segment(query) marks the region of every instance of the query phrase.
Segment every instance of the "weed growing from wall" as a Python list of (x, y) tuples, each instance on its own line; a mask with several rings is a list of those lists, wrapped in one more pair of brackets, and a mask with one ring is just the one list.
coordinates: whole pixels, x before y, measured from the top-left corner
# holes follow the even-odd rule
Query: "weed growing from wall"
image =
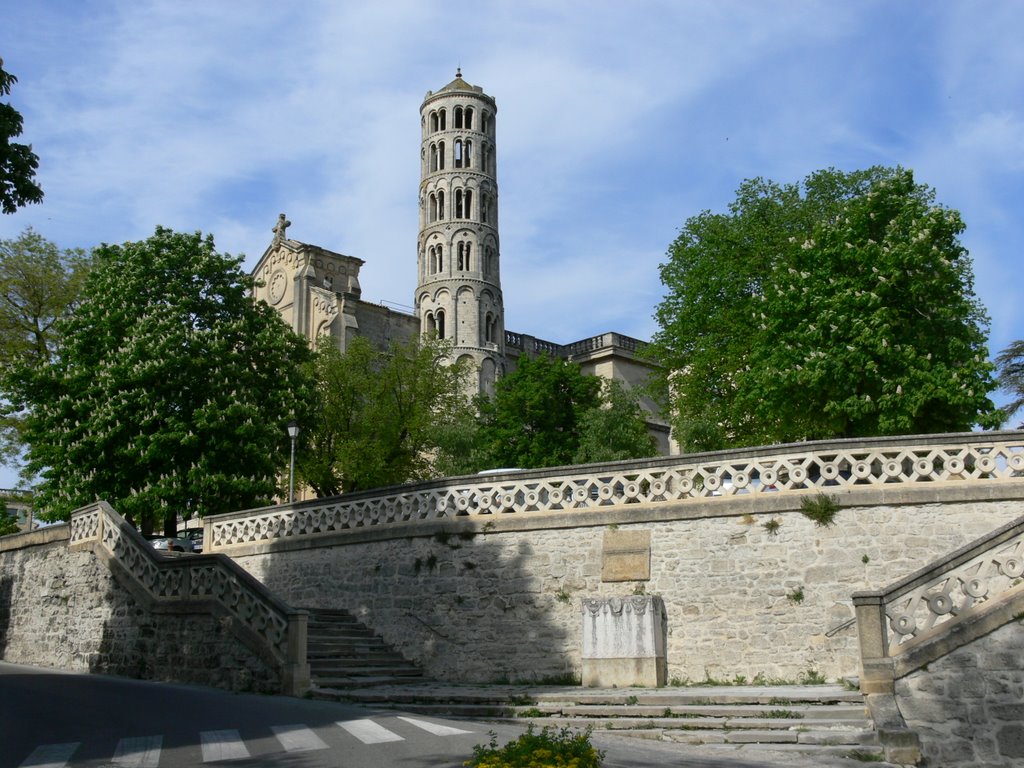
[(835, 498), (819, 492), (815, 496), (802, 498), (800, 508), (801, 513), (819, 525), (824, 527), (832, 525), (836, 514), (839, 510), (840, 506)]

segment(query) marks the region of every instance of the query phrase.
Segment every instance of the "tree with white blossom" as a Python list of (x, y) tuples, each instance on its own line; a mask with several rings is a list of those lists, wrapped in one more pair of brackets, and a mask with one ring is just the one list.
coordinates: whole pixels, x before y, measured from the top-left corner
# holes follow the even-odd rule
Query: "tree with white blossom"
[(688, 450), (839, 437), (946, 432), (998, 426), (1001, 414), (988, 396), (996, 385), (986, 346), (988, 317), (974, 293), (971, 261), (959, 238), (965, 227), (958, 212), (935, 203), (934, 190), (916, 182), (908, 169), (876, 167), (857, 172), (817, 171), (800, 184), (780, 185), (761, 179), (743, 182), (728, 214), (704, 212), (688, 220), (660, 269), (668, 293), (655, 312), (660, 325), (654, 348), (667, 373), (662, 382), (678, 437)]
[(309, 348), (268, 306), (251, 300), (251, 279), (241, 270), (241, 259), (217, 252), (212, 236), (178, 233), (160, 227), (145, 241), (100, 246), (93, 251), (94, 264), (73, 314), (61, 323), (58, 355), (44, 366), (24, 367), (16, 373), (18, 404), (27, 410), (28, 467), (42, 475), (33, 501), (45, 519), (66, 519), (73, 508), (102, 498), (143, 529), (174, 529), (176, 518), (217, 513), (269, 503), (288, 460), (285, 423), (301, 413), (310, 391), (304, 373)]

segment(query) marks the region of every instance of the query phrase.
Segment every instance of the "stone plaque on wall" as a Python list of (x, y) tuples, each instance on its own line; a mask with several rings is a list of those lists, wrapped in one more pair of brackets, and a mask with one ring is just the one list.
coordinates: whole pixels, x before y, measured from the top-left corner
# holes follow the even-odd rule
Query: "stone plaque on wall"
[(602, 582), (638, 581), (650, 580), (650, 531), (629, 531), (608, 530), (604, 532), (602, 560)]

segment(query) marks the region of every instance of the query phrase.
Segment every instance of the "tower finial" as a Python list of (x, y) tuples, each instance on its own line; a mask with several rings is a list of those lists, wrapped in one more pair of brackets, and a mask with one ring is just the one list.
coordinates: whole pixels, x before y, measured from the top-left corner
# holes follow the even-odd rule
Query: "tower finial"
[(462, 77), (461, 72), (461, 66), (459, 66), (457, 67), (456, 78), (460, 78)]

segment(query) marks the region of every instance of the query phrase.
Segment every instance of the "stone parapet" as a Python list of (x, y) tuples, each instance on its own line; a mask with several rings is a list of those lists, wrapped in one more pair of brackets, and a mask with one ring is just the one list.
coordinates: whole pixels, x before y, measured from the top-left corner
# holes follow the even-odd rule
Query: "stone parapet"
[(1007, 432), (822, 442), (574, 467), (490, 474), (405, 485), (291, 505), (214, 516), (206, 550), (236, 552), (235, 547), (378, 528), (404, 527), (439, 521), (480, 518), (490, 521), (508, 516), (541, 517), (548, 514), (571, 513), (578, 525), (597, 524), (610, 513), (622, 512), (627, 519), (662, 514), (679, 517), (704, 514), (708, 503), (731, 498), (745, 504), (746, 514), (794, 510), (809, 493), (832, 495), (844, 504), (913, 504), (928, 498), (938, 500), (1016, 497), (1024, 483), (1024, 432)]

